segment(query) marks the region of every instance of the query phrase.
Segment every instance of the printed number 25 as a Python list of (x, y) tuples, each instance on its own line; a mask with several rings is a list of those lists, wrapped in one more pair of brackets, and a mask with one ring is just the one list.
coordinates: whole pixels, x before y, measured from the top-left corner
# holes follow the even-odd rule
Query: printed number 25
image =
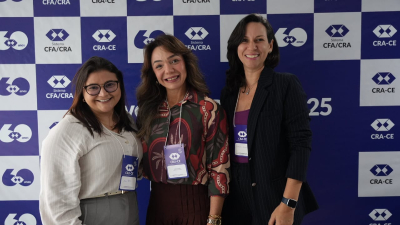
[(326, 108), (328, 110), (324, 111), (320, 111), (320, 112), (315, 111), (319, 106), (319, 100), (316, 98), (311, 98), (306, 102), (309, 104), (313, 103), (314, 101), (314, 105), (311, 109), (309, 115), (312, 116), (317, 116), (321, 115), (322, 116), (326, 116), (330, 115), (332, 111), (332, 107), (328, 102), (332, 101), (331, 100), (331, 98), (322, 98), (320, 107), (322, 108)]

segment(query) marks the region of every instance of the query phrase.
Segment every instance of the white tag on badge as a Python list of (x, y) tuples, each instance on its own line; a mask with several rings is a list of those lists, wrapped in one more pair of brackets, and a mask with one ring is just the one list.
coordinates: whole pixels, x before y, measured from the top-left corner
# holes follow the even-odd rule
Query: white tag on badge
[(235, 155), (239, 156), (243, 156), (248, 157), (248, 153), (247, 142), (246, 144), (240, 143), (235, 143)]

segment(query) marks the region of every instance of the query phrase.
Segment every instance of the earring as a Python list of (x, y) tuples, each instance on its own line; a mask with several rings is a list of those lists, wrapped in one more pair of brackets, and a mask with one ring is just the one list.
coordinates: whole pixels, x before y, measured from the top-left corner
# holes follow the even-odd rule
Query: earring
[(83, 97), (83, 102), (86, 102), (84, 98)]
[(159, 83), (160, 82), (156, 81), (156, 84), (159, 85)]

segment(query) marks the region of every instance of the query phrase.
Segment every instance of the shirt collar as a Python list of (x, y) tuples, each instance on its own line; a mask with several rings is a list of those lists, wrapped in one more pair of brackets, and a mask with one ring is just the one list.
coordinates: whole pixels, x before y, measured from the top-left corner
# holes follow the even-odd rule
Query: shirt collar
[[(191, 102), (199, 105), (203, 105), (204, 104), (204, 100), (203, 102), (205, 96), (201, 95), (191, 88), (189, 88), (183, 100), (176, 105), (179, 106), (182, 104), (184, 104), (187, 102)], [(164, 100), (162, 104), (161, 103), (161, 108), (167, 109), (168, 107), (166, 102)]]

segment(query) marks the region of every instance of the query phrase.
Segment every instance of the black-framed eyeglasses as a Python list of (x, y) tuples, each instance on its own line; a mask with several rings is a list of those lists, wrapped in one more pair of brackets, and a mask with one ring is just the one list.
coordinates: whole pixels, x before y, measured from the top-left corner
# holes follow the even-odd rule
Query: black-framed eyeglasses
[(114, 92), (118, 89), (118, 85), (119, 81), (108, 81), (103, 84), (105, 85), (93, 84), (85, 86), (84, 87), (84, 88), (89, 95), (94, 96), (99, 94), (101, 90), (101, 87), (103, 87), (106, 92), (110, 93)]

